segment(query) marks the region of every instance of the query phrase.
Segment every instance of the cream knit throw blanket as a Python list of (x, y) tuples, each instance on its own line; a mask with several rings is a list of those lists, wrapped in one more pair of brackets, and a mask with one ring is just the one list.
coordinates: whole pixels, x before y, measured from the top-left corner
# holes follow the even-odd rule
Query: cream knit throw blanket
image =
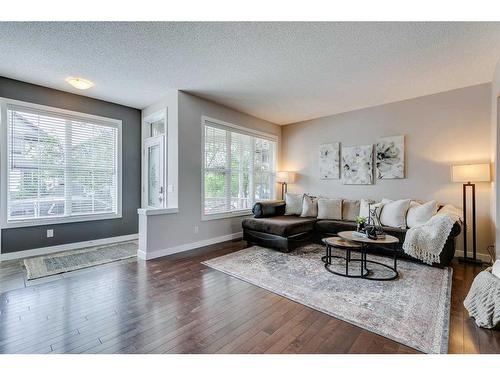
[(500, 279), (491, 273), (491, 268), (489, 268), (479, 273), (474, 280), (467, 296), (464, 301), (464, 305), (469, 313), (470, 316), (474, 318), (477, 325), (481, 327), (488, 328), (500, 327)]
[(454, 212), (450, 212), (442, 210), (425, 223), (421, 225), (408, 229), (403, 246), (405, 253), (428, 264), (439, 263), (441, 252), (452, 229), (454, 224), (460, 217)]

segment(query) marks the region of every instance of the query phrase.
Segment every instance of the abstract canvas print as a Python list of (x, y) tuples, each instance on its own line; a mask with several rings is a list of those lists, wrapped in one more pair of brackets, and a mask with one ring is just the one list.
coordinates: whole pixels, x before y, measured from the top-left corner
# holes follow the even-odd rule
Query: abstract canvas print
[(319, 146), (319, 167), (320, 179), (340, 179), (340, 142), (335, 142), (337, 143), (323, 144)]
[(379, 138), (376, 145), (376, 159), (377, 179), (399, 179), (404, 178), (405, 157), (404, 152), (404, 136), (393, 136), (389, 137)]
[(360, 146), (351, 146), (342, 148), (342, 160), (343, 180), (343, 184), (373, 184), (373, 145), (362, 145)]

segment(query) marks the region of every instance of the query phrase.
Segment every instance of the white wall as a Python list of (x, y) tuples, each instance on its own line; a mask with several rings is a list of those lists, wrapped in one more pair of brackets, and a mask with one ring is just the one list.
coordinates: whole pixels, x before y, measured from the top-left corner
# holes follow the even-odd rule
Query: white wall
[(500, 165), (498, 162), (498, 153), (500, 141), (500, 133), (498, 129), (500, 125), (500, 60), (497, 64), (492, 81), (491, 90), (491, 122), (492, 152), (491, 157), (493, 164), (493, 181), (492, 208), (492, 214), (495, 219), (493, 223), (493, 233), (496, 239), (496, 243), (495, 246), (497, 259), (500, 259), (500, 205), (500, 183)]
[[(147, 220), (147, 244), (141, 244), (142, 250), (146, 249), (148, 254), (147, 258), (159, 256), (188, 249), (210, 243), (212, 239), (228, 239), (241, 233), (241, 217), (206, 221), (201, 221), (201, 116), (206, 116), (276, 135), (281, 138), (281, 127), (273, 124), (183, 92), (178, 92), (178, 122), (179, 198), (178, 213), (174, 214), (141, 217), (140, 227), (145, 228), (144, 221)], [(198, 233), (195, 233), (195, 227), (198, 227)], [(279, 138), (278, 147), (281, 143)]]
[[(298, 183), (290, 186), (288, 191), (305, 192), (327, 196), (357, 199), (364, 197), (373, 199), (392, 198), (412, 198), (422, 200), (434, 199), (462, 207), (462, 185), (451, 182), (450, 165), (456, 162), (490, 161), (491, 155), (491, 84), (483, 84), (475, 86), (345, 113), (284, 126), (282, 132), (282, 169), (298, 172), (299, 178)], [(320, 180), (318, 168), (318, 148), (319, 144), (340, 141), (342, 146), (352, 145), (373, 144), (379, 136), (406, 135), (406, 178), (399, 180), (377, 180), (374, 185), (344, 185), (338, 180)], [(485, 253), (488, 246), (494, 243), (491, 228), (490, 198), (492, 189), (490, 183), (477, 183), (478, 252)], [(457, 241), (457, 248), (462, 249), (461, 241)]]

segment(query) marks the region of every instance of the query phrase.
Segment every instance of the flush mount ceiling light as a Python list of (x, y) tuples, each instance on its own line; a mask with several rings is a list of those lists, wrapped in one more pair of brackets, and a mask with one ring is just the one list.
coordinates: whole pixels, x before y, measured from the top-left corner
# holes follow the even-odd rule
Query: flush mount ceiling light
[(78, 89), (85, 90), (89, 88), (94, 86), (94, 83), (88, 80), (78, 77), (69, 77), (65, 79), (69, 84)]

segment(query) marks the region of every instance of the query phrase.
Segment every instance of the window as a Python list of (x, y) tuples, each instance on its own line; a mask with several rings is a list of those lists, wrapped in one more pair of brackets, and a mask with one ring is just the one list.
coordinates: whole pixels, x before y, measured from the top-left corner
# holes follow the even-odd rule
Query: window
[(166, 206), (168, 195), (165, 191), (165, 186), (167, 173), (165, 168), (167, 155), (166, 148), (166, 130), (167, 110), (162, 110), (144, 119), (143, 126), (145, 126), (143, 140), (143, 207), (150, 208), (162, 208)]
[(150, 137), (154, 137), (156, 136), (163, 135), (165, 132), (165, 119), (163, 118), (159, 118), (161, 119), (154, 120), (150, 123), (147, 125), (149, 125), (149, 129)]
[(202, 199), (203, 204), (202, 215), (204, 219), (216, 218), (246, 214), (252, 207), (255, 201), (274, 199), (275, 192), (276, 137), (259, 133), (254, 133), (249, 130), (215, 120), (204, 118), (203, 129), (204, 150), (203, 154)]
[(4, 226), (20, 226), (121, 217), (121, 121), (114, 120), (25, 103), (2, 101), (2, 130), (6, 136), (2, 145), (4, 150), (3, 157), (3, 206), (6, 219)]

